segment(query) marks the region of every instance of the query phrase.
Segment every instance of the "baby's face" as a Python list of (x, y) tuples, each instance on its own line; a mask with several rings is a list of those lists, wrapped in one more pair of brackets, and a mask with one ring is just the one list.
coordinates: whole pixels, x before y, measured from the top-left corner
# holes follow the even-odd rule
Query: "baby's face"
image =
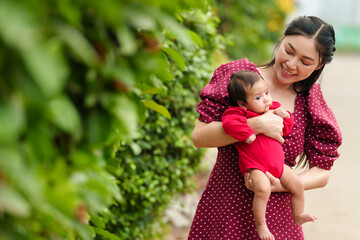
[(272, 104), (272, 99), (268, 90), (268, 88), (264, 80), (262, 79), (261, 79), (254, 84), (252, 88), (248, 89), (247, 94), (247, 102), (246, 107), (247, 109), (257, 113), (260, 114), (267, 112)]

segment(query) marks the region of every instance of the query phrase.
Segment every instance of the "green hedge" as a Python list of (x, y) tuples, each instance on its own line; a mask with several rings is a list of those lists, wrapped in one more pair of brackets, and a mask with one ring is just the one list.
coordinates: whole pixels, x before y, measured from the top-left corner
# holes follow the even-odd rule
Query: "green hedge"
[(208, 12), (207, 1), (144, 1), (87, 0), (71, 1), (27, 1), (5, 0), (0, 3), (0, 106), (0, 239), (149, 239), (161, 233), (158, 221), (170, 198), (190, 186), (190, 177), (194, 173), (201, 153), (195, 150), (191, 142), (191, 132), (197, 115), (195, 109), (200, 89), (211, 76), (211, 52), (222, 47), (223, 38), (217, 34), (218, 19)]
[[(160, 115), (151, 110), (146, 113), (145, 122), (139, 129), (139, 135), (128, 141), (122, 142), (111, 171), (118, 178), (121, 194), (126, 197), (124, 201), (112, 206), (109, 213), (102, 216), (107, 220), (106, 229), (124, 239), (148, 239), (152, 238), (161, 239), (157, 234), (161, 234), (162, 215), (170, 200), (177, 194), (183, 192), (191, 186), (193, 176), (197, 168), (202, 152), (194, 148), (191, 138), (193, 128), (198, 116), (196, 106), (199, 101), (198, 95), (201, 89), (209, 80), (213, 70), (210, 64), (213, 51), (223, 48), (223, 38), (217, 34), (216, 25), (219, 20), (210, 13), (205, 14), (198, 10), (194, 10), (181, 15), (182, 22), (193, 34), (197, 46), (187, 48), (170, 38), (164, 41), (163, 50), (170, 59), (170, 71), (173, 75), (175, 80), (163, 82), (155, 95), (143, 97), (148, 101), (153, 101), (168, 110), (171, 118), (166, 114)], [(179, 62), (178, 56), (173, 50), (180, 54), (183, 60)]]
[[(211, 1), (169, 0), (82, 0), (72, 1), (2, 0), (0, 4), (0, 144), (0, 239), (10, 240), (105, 239), (161, 239), (162, 229), (162, 214), (172, 197), (191, 188), (191, 176), (195, 173), (202, 152), (195, 149), (191, 141), (191, 134), (198, 115), (196, 109), (199, 91), (210, 80), (213, 70), (213, 59), (219, 65), (219, 55), (212, 54), (224, 50), (226, 40), (217, 32), (220, 21), (216, 14), (223, 18), (223, 2), (218, 3), (218, 14)], [(242, 21), (258, 15), (257, 24), (265, 23), (262, 14), (254, 14), (258, 8), (246, 6), (247, 10), (238, 12), (243, 18), (231, 22), (242, 24), (244, 32), (252, 32), (259, 25), (247, 25)], [(267, 52), (267, 47), (259, 48), (262, 43), (248, 36), (234, 58), (247, 56), (245, 45)], [(232, 2), (227, 7), (237, 8), (243, 4)]]
[(218, 14), (221, 20), (219, 28), (220, 33), (224, 35), (229, 41), (229, 43), (226, 47), (226, 52), (230, 57), (232, 59), (237, 59), (245, 57), (257, 64), (262, 64), (270, 59), (274, 47), (274, 43), (280, 39), (284, 26), (287, 15), (294, 9), (294, 0), (274, 0), (268, 1), (258, 0), (254, 0), (250, 2), (246, 1), (228, 0), (216, 0), (218, 8)]

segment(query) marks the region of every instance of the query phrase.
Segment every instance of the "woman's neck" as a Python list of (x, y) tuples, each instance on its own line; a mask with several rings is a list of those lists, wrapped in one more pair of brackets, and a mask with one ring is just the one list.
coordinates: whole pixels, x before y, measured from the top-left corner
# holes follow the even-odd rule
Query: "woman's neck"
[(293, 87), (292, 84), (283, 84), (278, 81), (276, 74), (274, 70), (273, 66), (269, 66), (271, 67), (260, 68), (258, 69), (260, 73), (263, 77), (269, 88), (270, 92), (279, 92), (277, 91), (284, 92), (293, 91)]
[(283, 108), (291, 112), (294, 112), (295, 106), (296, 93), (293, 88), (292, 84), (287, 85), (281, 84), (276, 77), (276, 75), (272, 67), (267, 67), (269, 68), (260, 68), (258, 69), (260, 73), (263, 77), (268, 86), (270, 93), (274, 100), (280, 102)]

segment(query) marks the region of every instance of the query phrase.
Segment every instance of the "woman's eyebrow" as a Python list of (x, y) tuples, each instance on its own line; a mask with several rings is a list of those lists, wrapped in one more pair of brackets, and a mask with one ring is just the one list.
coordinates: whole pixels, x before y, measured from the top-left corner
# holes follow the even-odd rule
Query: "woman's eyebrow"
[[(290, 43), (288, 43), (289, 47), (295, 52), (296, 52), (296, 50), (292, 44)], [(315, 62), (315, 60), (313, 58), (306, 56), (303, 57), (311, 61)]]

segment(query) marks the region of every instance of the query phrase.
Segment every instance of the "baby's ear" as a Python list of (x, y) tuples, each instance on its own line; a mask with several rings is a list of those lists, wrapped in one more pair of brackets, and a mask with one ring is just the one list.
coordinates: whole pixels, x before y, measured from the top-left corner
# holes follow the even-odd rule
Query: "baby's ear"
[(246, 103), (242, 102), (244, 101), (238, 100), (237, 103), (239, 107), (246, 108)]

